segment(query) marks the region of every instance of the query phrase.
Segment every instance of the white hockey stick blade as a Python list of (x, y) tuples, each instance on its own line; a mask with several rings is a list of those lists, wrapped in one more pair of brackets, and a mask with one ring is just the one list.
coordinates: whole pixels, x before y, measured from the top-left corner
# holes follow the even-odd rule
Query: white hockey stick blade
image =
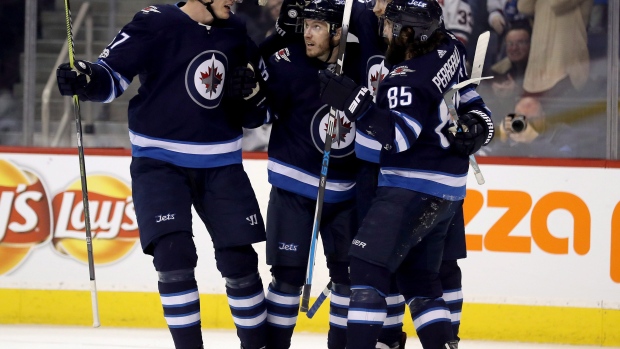
[[(479, 78), (482, 76), (482, 72), (485, 60), (487, 48), (491, 32), (487, 31), (479, 35), (477, 42), (476, 48), (472, 65), (472, 70), (470, 78), (473, 79)], [(479, 85), (481, 81), (477, 81), (476, 84)]]

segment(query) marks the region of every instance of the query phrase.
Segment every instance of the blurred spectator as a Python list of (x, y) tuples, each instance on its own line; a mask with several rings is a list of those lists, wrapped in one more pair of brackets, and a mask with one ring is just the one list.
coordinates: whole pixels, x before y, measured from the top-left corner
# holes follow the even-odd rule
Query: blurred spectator
[(606, 32), (606, 28), (607, 20), (606, 22), (607, 14), (608, 0), (594, 0), (589, 22), (588, 32), (591, 34), (602, 34)]
[(236, 9), (235, 14), (241, 17), (246, 22), (248, 34), (257, 45), (259, 45), (267, 35), (271, 34), (275, 27), (275, 22), (278, 16), (282, 0), (269, 0), (265, 6), (259, 6), (257, 1), (246, 1), (236, 4)]
[(530, 54), (524, 80), (524, 90), (528, 93), (536, 96), (553, 97), (563, 96), (583, 88), (589, 78), (589, 55), (587, 45), (587, 35), (586, 31), (593, 0), (519, 0), (517, 4), (520, 13), (534, 16)]
[(454, 33), (456, 37), (466, 45), (469, 41), (472, 34), (473, 22), (471, 7), (467, 0), (437, 0), (442, 7), (445, 27)]
[(506, 50), (506, 56), (490, 68), (490, 74), (494, 77), (490, 82), (481, 84), (484, 92), (489, 85), (494, 98), (489, 98), (488, 105), (494, 116), (498, 115), (501, 117), (511, 111), (512, 107), (523, 94), (523, 81), (528, 61), (530, 49), (531, 29), (527, 20), (514, 23), (506, 33), (504, 43)]
[(533, 97), (523, 97), (517, 103), (512, 114), (507, 114), (497, 130), (498, 134), (481, 155), (502, 156), (536, 157), (559, 158), (575, 157), (575, 151), (573, 145), (576, 136), (568, 125), (564, 123), (557, 123), (553, 124), (548, 121), (542, 105), (539, 100)]

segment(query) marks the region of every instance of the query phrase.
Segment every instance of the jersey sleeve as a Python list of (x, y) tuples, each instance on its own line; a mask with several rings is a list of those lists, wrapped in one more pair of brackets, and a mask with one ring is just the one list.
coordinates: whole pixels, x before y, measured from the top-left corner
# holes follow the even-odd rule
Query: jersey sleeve
[(111, 42), (103, 51), (100, 55), (97, 64), (105, 69), (111, 79), (109, 85), (106, 85), (109, 91), (101, 91), (101, 95), (108, 95), (103, 102), (109, 102), (118, 97), (128, 88), (134, 77), (144, 70), (145, 66), (148, 64), (144, 59), (153, 53), (151, 53), (152, 48), (157, 46), (155, 42), (158, 32), (163, 29), (158, 29), (151, 18), (142, 13), (138, 13), (131, 22), (124, 26)]

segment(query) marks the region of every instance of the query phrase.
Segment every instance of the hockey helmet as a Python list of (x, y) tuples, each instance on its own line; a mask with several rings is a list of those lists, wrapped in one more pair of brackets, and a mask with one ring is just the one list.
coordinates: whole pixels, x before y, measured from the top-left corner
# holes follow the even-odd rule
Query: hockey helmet
[(403, 28), (410, 27), (414, 30), (414, 40), (418, 41), (426, 41), (439, 29), (443, 26), (443, 18), (441, 6), (436, 0), (392, 0), (387, 6), (385, 12), (385, 17), (393, 23), (393, 29), (392, 33), (394, 37), (398, 36)]
[(330, 34), (334, 35), (337, 29), (341, 27), (344, 13), (344, 0), (311, 0), (304, 8), (301, 17), (298, 22), (298, 27), (300, 32), (303, 32), (303, 19), (313, 19), (327, 22), (329, 24)]

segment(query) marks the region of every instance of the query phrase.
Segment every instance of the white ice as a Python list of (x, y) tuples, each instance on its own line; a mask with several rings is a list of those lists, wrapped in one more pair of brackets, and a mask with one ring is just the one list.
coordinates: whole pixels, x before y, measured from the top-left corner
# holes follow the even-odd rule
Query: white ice
[[(164, 329), (147, 329), (102, 327), (98, 328), (86, 327), (35, 325), (0, 325), (0, 349), (127, 349), (138, 348), (161, 349), (173, 349), (174, 345), (168, 331)], [(478, 341), (462, 340), (458, 349), (587, 349), (602, 348), (599, 346), (583, 346), (548, 344)], [(203, 330), (203, 338), (206, 349), (239, 349), (239, 343), (234, 330)], [(291, 349), (311, 349), (326, 348), (326, 334), (304, 333), (294, 333)], [(422, 349), (417, 338), (408, 338), (406, 349)]]

